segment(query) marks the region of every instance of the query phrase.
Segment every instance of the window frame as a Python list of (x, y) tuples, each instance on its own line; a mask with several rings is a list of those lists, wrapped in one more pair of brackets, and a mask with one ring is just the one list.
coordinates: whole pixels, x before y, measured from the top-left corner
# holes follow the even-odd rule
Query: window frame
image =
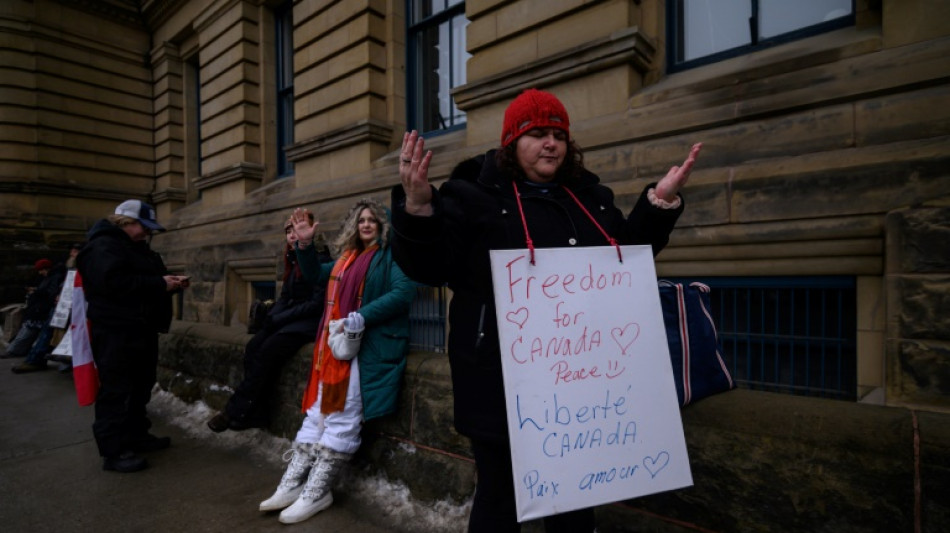
[[(703, 277), (691, 278), (665, 277), (670, 281), (682, 283), (697, 281), (710, 287), (711, 314), (717, 330), (723, 357), (738, 388), (855, 402), (859, 396), (859, 378), (860, 354), (857, 350), (857, 279), (852, 276), (783, 276), (779, 277)], [(753, 292), (764, 298), (766, 292), (777, 300), (787, 297), (794, 291), (804, 292), (806, 302), (821, 310), (821, 319), (826, 318), (825, 309), (808, 299), (815, 295), (822, 297), (831, 294), (854, 296), (851, 300), (840, 300), (838, 320), (838, 338), (824, 330), (817, 332), (811, 327), (818, 322), (811, 314), (815, 309), (794, 307), (795, 298), (790, 308), (770, 308), (777, 313), (769, 316), (775, 320), (766, 322), (763, 315), (757, 317), (749, 313), (756, 306), (751, 300), (748, 307), (741, 307), (741, 298), (736, 298), (742, 291)], [(812, 364), (817, 360), (823, 365), (837, 364), (837, 374), (830, 372), (836, 383), (830, 384), (820, 366)], [(745, 317), (748, 321), (729, 319), (726, 315)], [(769, 309), (761, 299), (758, 308), (762, 311)], [(742, 346), (742, 353), (729, 350)], [(821, 384), (817, 385), (812, 381), (817, 375)], [(802, 378), (806, 379), (804, 385), (795, 380)], [(778, 348), (789, 351), (779, 355)], [(735, 327), (741, 322), (748, 328)], [(752, 328), (753, 324), (761, 325), (760, 329)], [(739, 369), (740, 364), (746, 368), (745, 372)], [(766, 379), (767, 374), (776, 379)], [(783, 319), (780, 327), (778, 317)]]
[[(679, 72), (733, 58), (794, 41), (855, 25), (856, 19), (856, 0), (851, 0), (851, 11), (848, 15), (766, 38), (760, 38), (758, 34), (758, 18), (751, 26), (751, 44), (743, 45), (689, 60), (677, 61), (683, 47), (681, 43), (684, 0), (670, 0), (666, 7), (666, 60), (668, 73)], [(751, 4), (752, 19), (758, 16), (759, 0), (748, 0)]]
[(447, 353), (447, 337), (448, 327), (447, 323), (449, 292), (445, 285), (435, 286), (419, 285), (416, 290), (416, 294), (413, 300), (409, 316), (410, 328), (410, 349), (416, 351), (442, 353)]
[[(288, 157), (287, 150), (294, 142), (294, 106), (293, 37), (293, 0), (287, 0), (274, 9), (275, 53), (275, 85), (276, 117), (277, 179), (293, 176), (295, 172), (295, 165)], [(287, 42), (289, 36), (289, 50), (284, 46)]]
[[(422, 126), (421, 113), (419, 102), (422, 98), (422, 84), (420, 80), (421, 72), (418, 37), (430, 28), (437, 28), (440, 24), (448, 22), (458, 16), (465, 17), (465, 2), (461, 1), (449, 6), (435, 14), (426, 17), (418, 21), (414, 21), (416, 3), (421, 0), (406, 0), (405, 4), (406, 14), (406, 55), (407, 123), (408, 129), (415, 129), (428, 136), (436, 136), (463, 129), (467, 126), (467, 114), (463, 112), (464, 121), (452, 124), (447, 127), (431, 130), (424, 130)], [(449, 66), (450, 84), (450, 90), (462, 84), (455, 84), (451, 79), (454, 70), (454, 50), (450, 49), (449, 57), (452, 62)], [(450, 96), (451, 102), (454, 107), (454, 97)], [(450, 37), (449, 42), (451, 47), (454, 43)]]
[(202, 145), (204, 141), (202, 135), (201, 67), (198, 52), (195, 51), (182, 59), (183, 77), (184, 137), (185, 151), (185, 174), (187, 181), (186, 201), (190, 202), (200, 201), (204, 192), (193, 184), (202, 178), (203, 156)]

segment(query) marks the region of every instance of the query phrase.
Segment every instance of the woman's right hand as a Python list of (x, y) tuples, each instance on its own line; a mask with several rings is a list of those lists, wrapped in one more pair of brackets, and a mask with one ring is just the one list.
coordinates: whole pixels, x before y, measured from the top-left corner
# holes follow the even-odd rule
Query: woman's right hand
[(187, 288), (189, 278), (185, 276), (169, 275), (164, 275), (163, 278), (166, 284), (166, 291), (171, 292), (186, 288)]
[(413, 215), (422, 216), (430, 216), (433, 212), (431, 203), (432, 193), (428, 180), (428, 169), (433, 155), (432, 151), (424, 152), (424, 139), (415, 131), (405, 133), (400, 153), (399, 172), (401, 181), (406, 198), (406, 212)]
[(310, 223), (309, 209), (301, 208), (296, 208), (293, 212), (290, 218), (294, 232), (297, 238), (300, 248), (305, 248), (311, 244), (319, 222), (312, 225)]

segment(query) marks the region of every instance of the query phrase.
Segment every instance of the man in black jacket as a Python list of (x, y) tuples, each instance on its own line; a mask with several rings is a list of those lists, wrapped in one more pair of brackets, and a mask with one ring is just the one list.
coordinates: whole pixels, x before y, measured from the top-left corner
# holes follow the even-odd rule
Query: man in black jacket
[(147, 461), (134, 452), (159, 450), (170, 446), (170, 439), (156, 437), (148, 432), (151, 425), (146, 410), (156, 378), (158, 354), (158, 334), (168, 331), (171, 321), (172, 293), (188, 287), (187, 277), (169, 275), (159, 254), (151, 250), (147, 239), (154, 232), (165, 231), (155, 220), (155, 211), (150, 205), (137, 200), (127, 200), (117, 207), (114, 214), (97, 222), (88, 234), (88, 243), (79, 254), (77, 262), (88, 307), (90, 342), (100, 381), (100, 387), (96, 400), (93, 430), (105, 470), (132, 472), (147, 468)]

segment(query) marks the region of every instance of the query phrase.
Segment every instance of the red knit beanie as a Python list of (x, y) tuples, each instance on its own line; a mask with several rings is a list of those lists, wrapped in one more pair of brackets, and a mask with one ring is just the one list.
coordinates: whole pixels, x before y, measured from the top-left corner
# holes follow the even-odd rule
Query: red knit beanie
[(528, 89), (523, 92), (510, 103), (505, 112), (501, 140), (501, 146), (505, 147), (529, 130), (536, 128), (556, 128), (562, 130), (570, 138), (569, 128), (570, 124), (567, 112), (562, 103), (553, 94), (535, 89)]
[(50, 270), (53, 265), (51, 261), (47, 259), (43, 258), (44, 259), (37, 260), (34, 264), (34, 271), (46, 270)]

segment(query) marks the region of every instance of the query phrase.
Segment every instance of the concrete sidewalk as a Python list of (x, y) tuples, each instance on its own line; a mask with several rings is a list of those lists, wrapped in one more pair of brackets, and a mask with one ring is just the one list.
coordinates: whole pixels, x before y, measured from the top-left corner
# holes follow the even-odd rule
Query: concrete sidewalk
[(187, 431), (160, 416), (152, 416), (154, 434), (172, 437), (172, 448), (146, 455), (151, 467), (139, 473), (123, 474), (103, 471), (91, 430), (94, 408), (78, 406), (70, 375), (53, 370), (17, 375), (9, 371), (20, 359), (0, 359), (0, 528), (5, 532), (98, 532), (102, 533), (155, 532), (239, 532), (314, 531), (376, 533), (399, 531), (385, 513), (366, 508), (358, 499), (336, 491), (334, 505), (304, 523), (287, 526), (278, 522), (276, 513), (258, 513), (258, 503), (270, 495), (280, 479), (283, 467), (247, 446), (223, 446), (209, 430), (206, 436)]

